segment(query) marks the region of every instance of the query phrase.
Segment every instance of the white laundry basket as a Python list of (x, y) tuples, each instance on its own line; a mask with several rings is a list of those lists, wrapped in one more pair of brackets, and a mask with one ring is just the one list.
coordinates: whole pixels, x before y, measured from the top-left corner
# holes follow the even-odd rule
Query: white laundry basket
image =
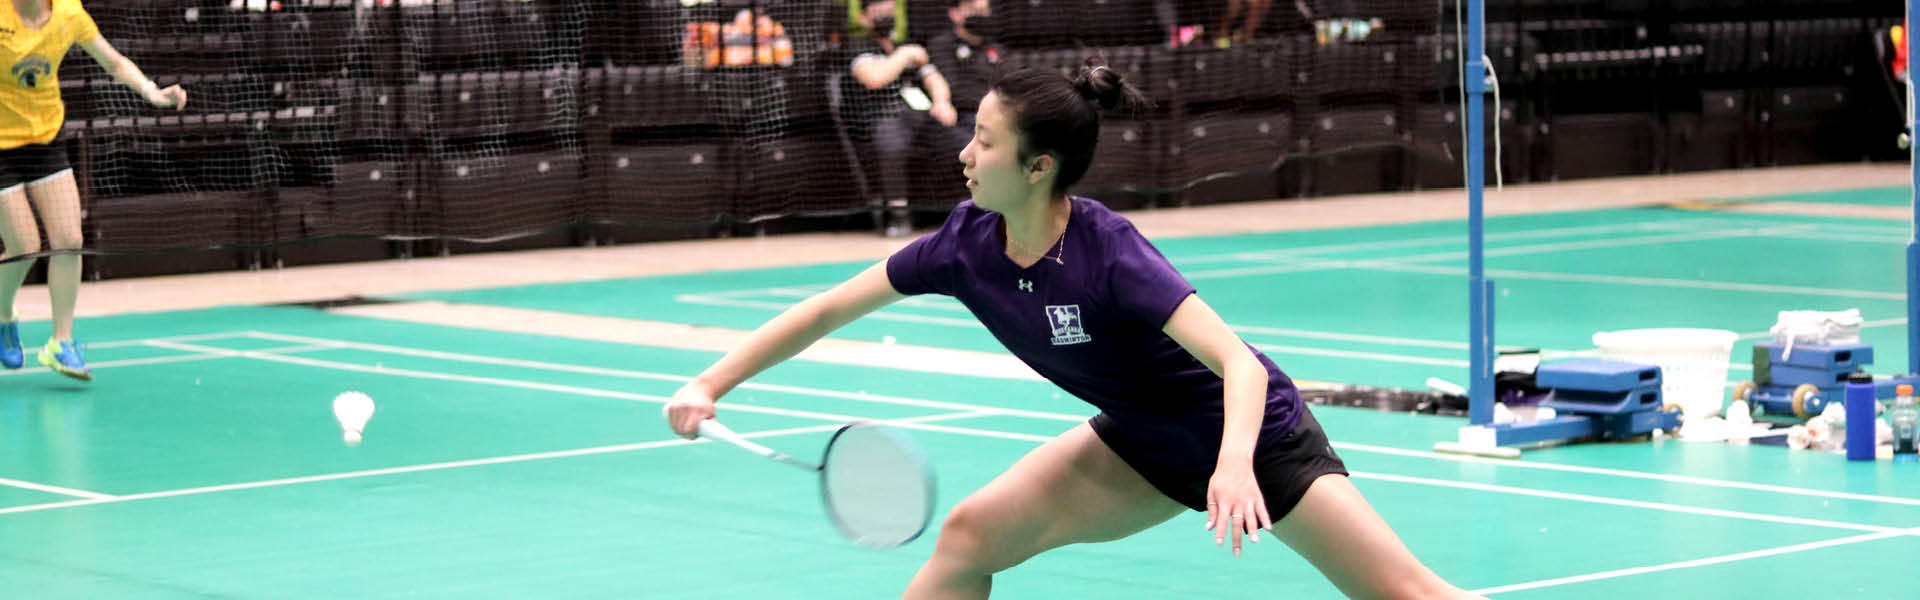
[(1719, 413), (1725, 394), (1731, 350), (1738, 337), (1737, 333), (1725, 330), (1682, 328), (1659, 328), (1614, 331), (1596, 333), (1591, 337), (1602, 359), (1661, 366), (1663, 403), (1680, 405), (1688, 418), (1701, 418)]

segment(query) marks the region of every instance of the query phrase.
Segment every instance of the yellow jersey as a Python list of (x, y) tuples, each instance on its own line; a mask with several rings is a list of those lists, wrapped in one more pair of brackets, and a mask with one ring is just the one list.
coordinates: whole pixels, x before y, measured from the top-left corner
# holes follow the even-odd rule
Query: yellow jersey
[(51, 16), (40, 29), (30, 29), (10, 3), (0, 6), (0, 63), (8, 69), (0, 74), (0, 149), (10, 149), (29, 144), (47, 144), (56, 138), (64, 122), (64, 105), (61, 98), (57, 74), (62, 61), (73, 44), (93, 41), (99, 34), (97, 26), (78, 0), (51, 0)]

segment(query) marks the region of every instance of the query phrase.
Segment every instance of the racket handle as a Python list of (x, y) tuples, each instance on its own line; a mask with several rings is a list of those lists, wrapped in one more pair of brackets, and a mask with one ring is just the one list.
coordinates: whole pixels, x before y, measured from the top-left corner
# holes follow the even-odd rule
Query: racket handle
[[(705, 419), (700, 422), (696, 431), (698, 437), (724, 442), (733, 445), (774, 461), (809, 470), (819, 471), (819, 466), (792, 457), (747, 439), (714, 419)], [(668, 413), (667, 407), (663, 406), (663, 417)]]

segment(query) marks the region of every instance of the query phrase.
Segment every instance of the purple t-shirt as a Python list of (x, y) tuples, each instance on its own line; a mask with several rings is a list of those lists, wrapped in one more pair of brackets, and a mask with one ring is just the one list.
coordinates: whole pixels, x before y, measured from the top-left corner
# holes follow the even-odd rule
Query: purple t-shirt
[[(1094, 200), (1069, 196), (1072, 211), (1063, 240), (1034, 265), (1023, 270), (1005, 256), (1001, 216), (967, 201), (954, 208), (942, 228), (909, 244), (889, 258), (886, 271), (894, 288), (906, 295), (933, 293), (952, 296), (962, 302), (1008, 350), (1050, 381), (1102, 410), (1134, 440), (1172, 467), (1207, 468), (1216, 461), (1223, 425), (1223, 380), (1162, 331), (1173, 312), (1195, 289), (1126, 219)], [(1279, 441), (1294, 428), (1302, 408), (1295, 385), (1269, 358), (1248, 346), (1268, 370), (1269, 387), (1259, 447)]]

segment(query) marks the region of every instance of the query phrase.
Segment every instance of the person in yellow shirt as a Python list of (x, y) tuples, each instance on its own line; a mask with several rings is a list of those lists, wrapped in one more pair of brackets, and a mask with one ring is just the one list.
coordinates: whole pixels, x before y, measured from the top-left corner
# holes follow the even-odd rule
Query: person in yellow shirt
[[(54, 251), (72, 251), (81, 248), (81, 212), (77, 185), (58, 135), (66, 118), (57, 75), (62, 59), (76, 43), (120, 83), (133, 89), (154, 107), (180, 109), (188, 97), (178, 85), (160, 88), (107, 42), (79, 0), (7, 0), (8, 9), (0, 9), (0, 73), (0, 241), (5, 241), (1, 261), (42, 250), (35, 218), (36, 209)], [(53, 312), (53, 334), (38, 356), (43, 365), (69, 377), (90, 381), (91, 375), (72, 336), (72, 323), (81, 269), (81, 255), (62, 252), (49, 258), (48, 282)], [(18, 369), (25, 360), (12, 303), (34, 261), (29, 259), (0, 263), (0, 337), (0, 367)]]

